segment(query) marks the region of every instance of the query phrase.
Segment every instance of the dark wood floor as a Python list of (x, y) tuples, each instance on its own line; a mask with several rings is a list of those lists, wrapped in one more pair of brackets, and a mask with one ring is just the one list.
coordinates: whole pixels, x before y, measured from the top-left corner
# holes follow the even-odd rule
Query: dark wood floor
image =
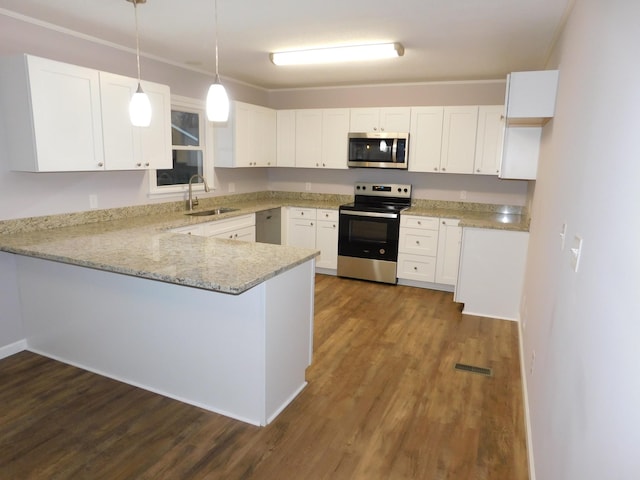
[[(355, 281), (320, 275), (316, 277), (315, 353), (313, 365), (307, 370), (308, 387), (271, 425), (260, 429), (24, 351), (0, 361), (0, 479), (340, 479), (526, 480), (527, 468), (516, 323), (461, 315), (450, 293)], [(456, 362), (491, 368), (494, 375), (489, 377), (453, 369)]]

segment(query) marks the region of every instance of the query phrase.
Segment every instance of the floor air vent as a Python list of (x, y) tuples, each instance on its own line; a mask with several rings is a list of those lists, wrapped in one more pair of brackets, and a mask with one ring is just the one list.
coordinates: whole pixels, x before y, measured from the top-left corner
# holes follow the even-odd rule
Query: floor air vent
[(486, 376), (492, 376), (492, 369), (488, 368), (481, 367), (458, 363), (456, 363), (454, 367), (455, 369), (472, 373), (474, 373)]

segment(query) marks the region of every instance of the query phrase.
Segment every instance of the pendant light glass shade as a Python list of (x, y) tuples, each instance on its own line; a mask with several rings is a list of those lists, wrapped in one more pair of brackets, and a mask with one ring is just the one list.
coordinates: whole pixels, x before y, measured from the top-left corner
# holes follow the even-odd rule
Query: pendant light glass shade
[(139, 36), (138, 29), (137, 6), (138, 3), (146, 3), (146, 0), (127, 0), (128, 2), (133, 3), (135, 15), (136, 41), (136, 53), (138, 80), (137, 89), (130, 101), (129, 108), (130, 121), (133, 126), (142, 127), (147, 127), (151, 125), (152, 109), (150, 100), (148, 96), (143, 90), (141, 86)]
[(215, 0), (214, 5), (215, 42), (215, 77), (214, 81), (209, 88), (206, 99), (206, 111), (207, 119), (212, 122), (228, 122), (230, 105), (229, 98), (223, 85), (221, 84), (218, 72), (218, 33), (217, 10), (217, 0)]
[(143, 127), (147, 127), (151, 124), (152, 109), (149, 97), (142, 89), (140, 83), (138, 83), (138, 87), (136, 92), (132, 97), (129, 106), (129, 113), (131, 122), (133, 126)]
[(228, 120), (230, 104), (227, 93), (224, 87), (220, 82), (218, 76), (215, 77), (214, 83), (210, 85), (206, 100), (206, 112), (208, 120), (212, 122), (225, 122)]

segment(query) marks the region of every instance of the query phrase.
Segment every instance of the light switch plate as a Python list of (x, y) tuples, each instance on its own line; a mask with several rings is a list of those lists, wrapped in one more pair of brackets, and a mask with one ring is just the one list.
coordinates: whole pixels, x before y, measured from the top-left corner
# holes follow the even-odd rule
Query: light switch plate
[(567, 229), (567, 224), (565, 221), (562, 225), (560, 233), (561, 243), (561, 251), (563, 251), (565, 246), (566, 235)]
[(571, 265), (575, 273), (578, 271), (582, 248), (583, 244), (583, 240), (580, 236), (576, 235), (574, 238), (572, 247), (571, 248)]

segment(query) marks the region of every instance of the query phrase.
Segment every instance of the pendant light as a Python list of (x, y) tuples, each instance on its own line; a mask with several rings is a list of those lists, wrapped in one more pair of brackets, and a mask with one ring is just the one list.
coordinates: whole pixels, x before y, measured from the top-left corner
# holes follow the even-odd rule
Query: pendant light
[(229, 99), (226, 91), (224, 87), (220, 82), (218, 70), (218, 32), (217, 9), (217, 0), (214, 0), (214, 15), (215, 37), (215, 76), (214, 81), (209, 88), (206, 100), (206, 114), (209, 121), (214, 122), (227, 122), (229, 114)]
[(148, 96), (143, 90), (141, 86), (140, 61), (139, 35), (138, 28), (137, 3), (146, 3), (146, 0), (125, 0), (128, 2), (133, 3), (135, 16), (136, 40), (136, 51), (138, 82), (137, 89), (130, 101), (129, 108), (130, 119), (133, 126), (144, 127), (150, 126), (152, 113), (151, 104)]

